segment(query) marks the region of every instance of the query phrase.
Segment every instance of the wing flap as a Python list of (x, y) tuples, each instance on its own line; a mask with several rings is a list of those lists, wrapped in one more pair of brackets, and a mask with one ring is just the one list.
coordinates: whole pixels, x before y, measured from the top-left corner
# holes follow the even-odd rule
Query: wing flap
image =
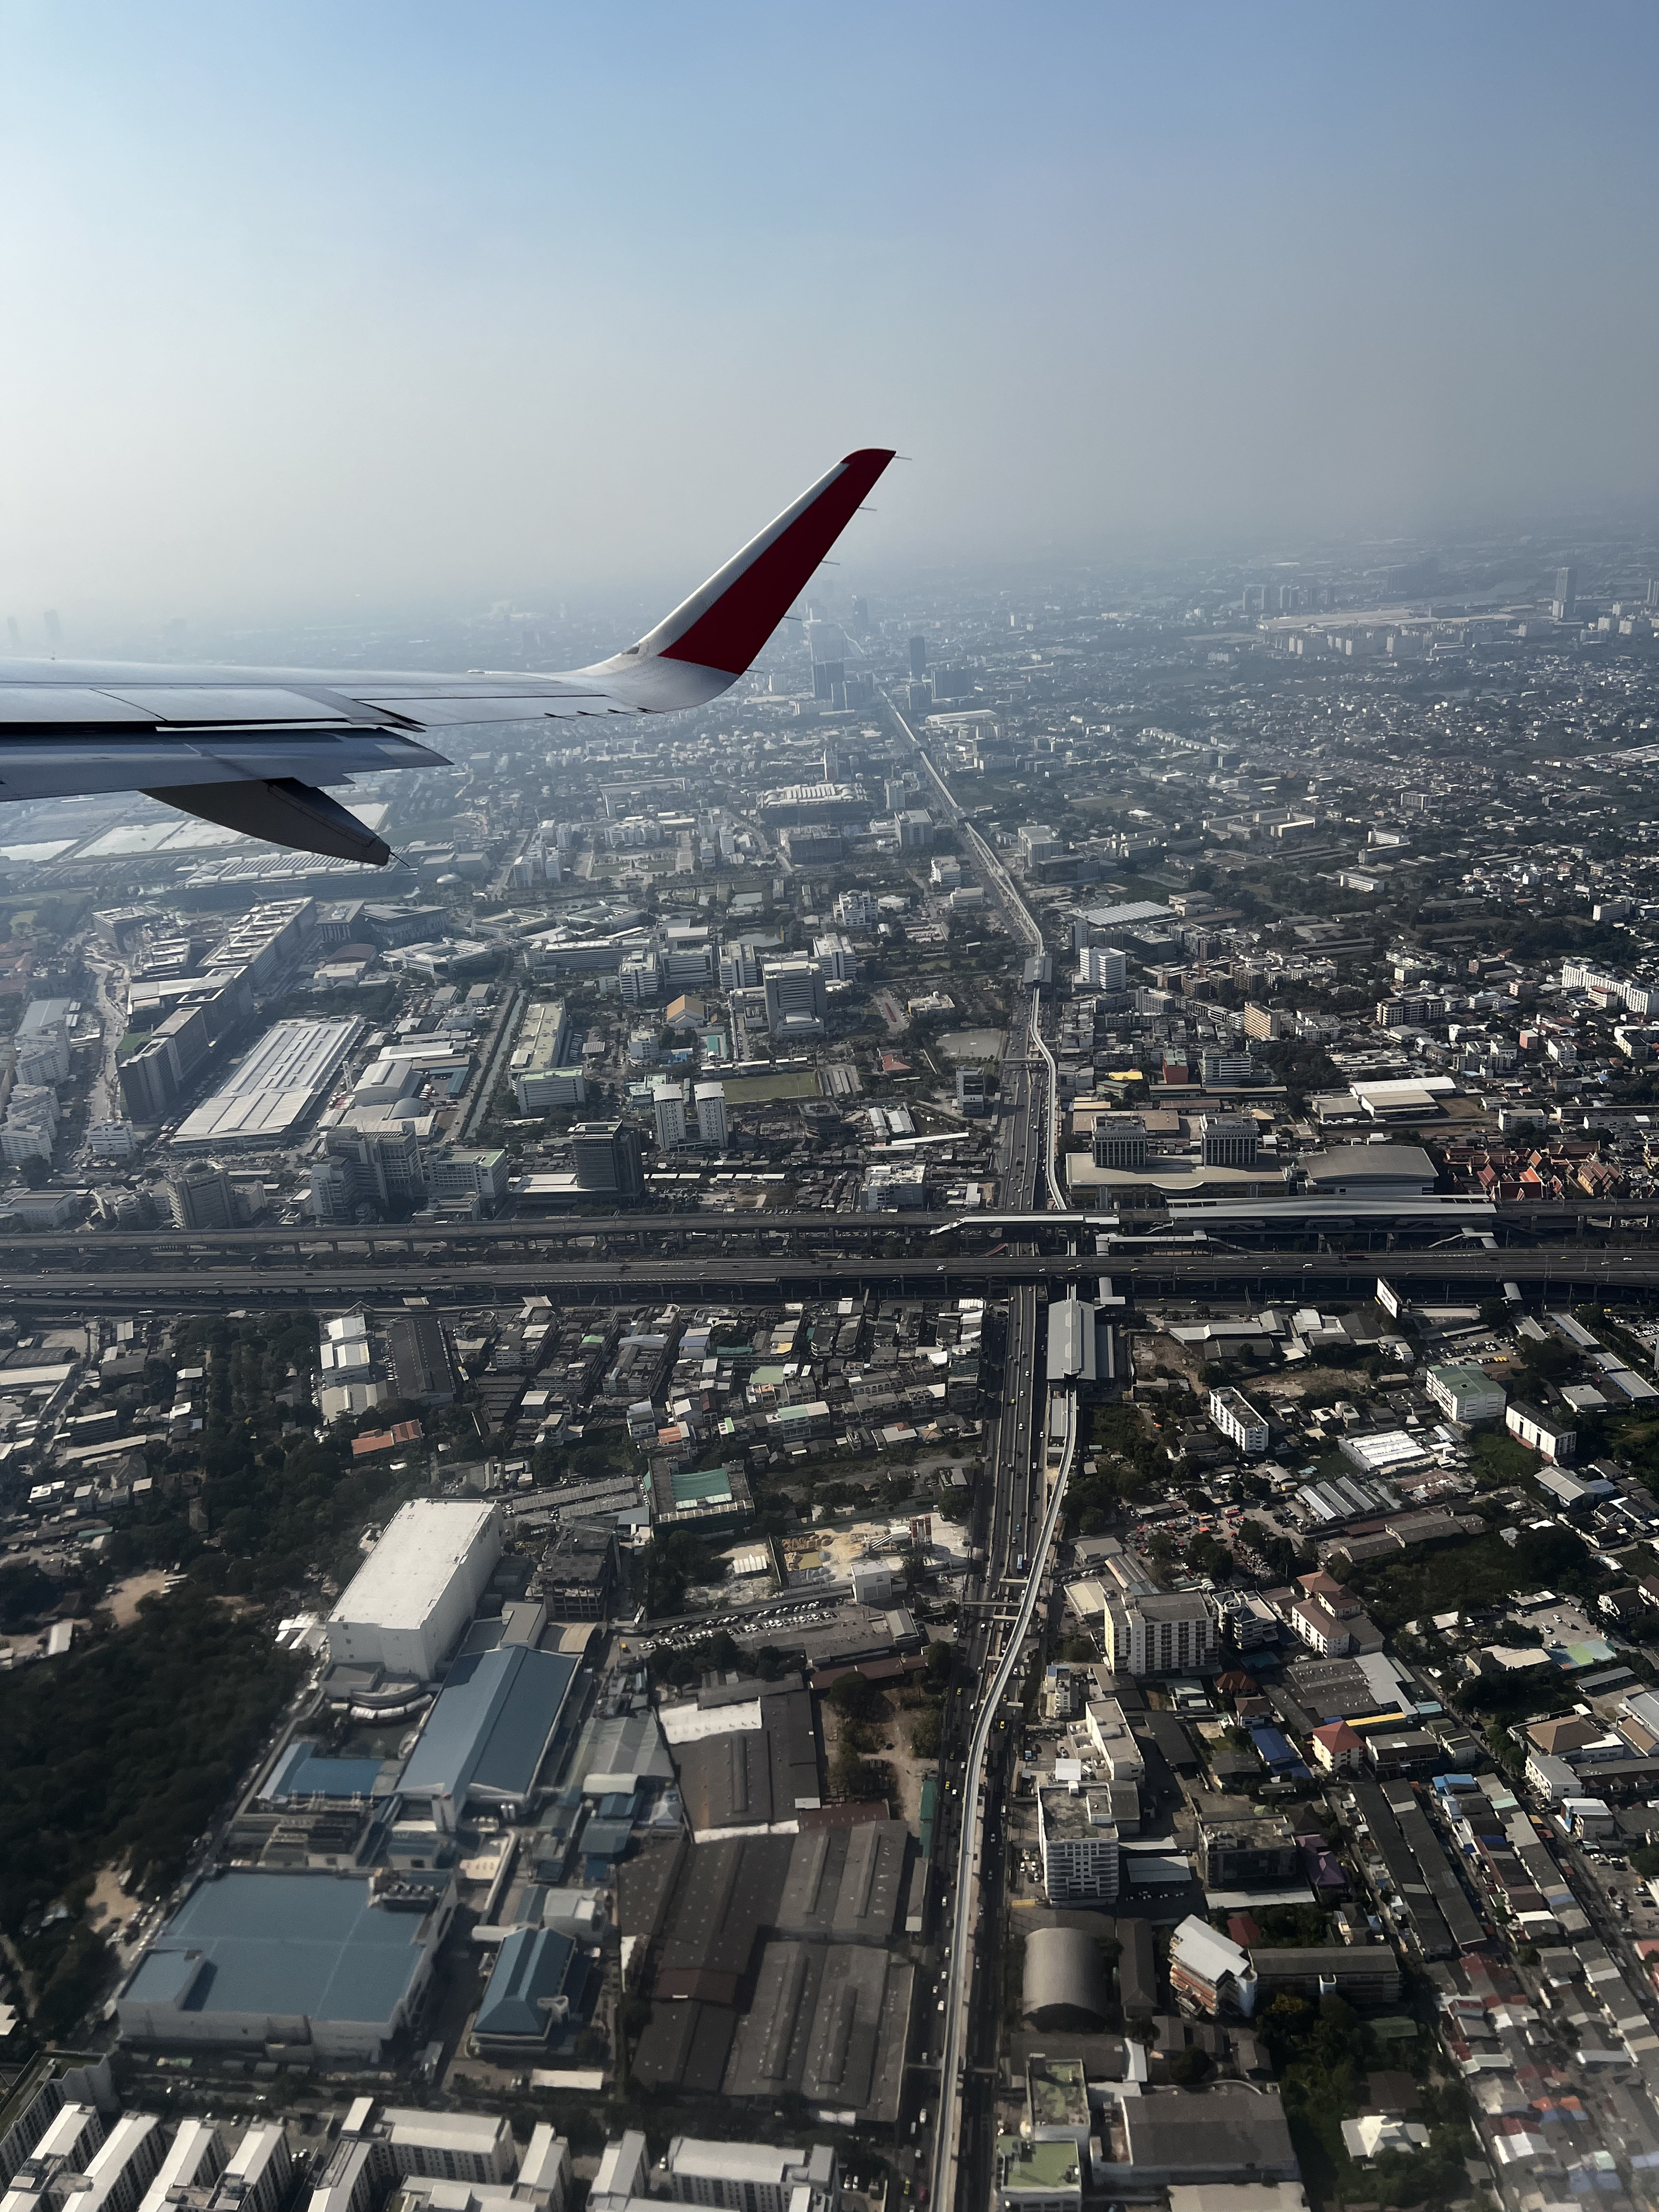
[(51, 737), (40, 734), (0, 734), (0, 801), (88, 793), (296, 778), (307, 785), (346, 782), (355, 774), (448, 765), (446, 757), (406, 736), (376, 729), (335, 736), (319, 732), (252, 730), (197, 732), (188, 737), (146, 732), (127, 737), (118, 732)]
[(350, 717), (337, 705), (330, 706), (298, 691), (250, 683), (246, 684), (195, 685), (120, 684), (100, 689), (102, 698), (131, 708), (157, 725), (174, 726), (303, 721), (316, 723), (349, 723)]
[(379, 866), (387, 865), (392, 856), (386, 842), (325, 792), (290, 778), (213, 785), (151, 787), (145, 795), (191, 815), (284, 847)]
[(362, 704), (378, 711), (392, 713), (421, 726), (456, 727), (488, 723), (637, 713), (641, 711), (605, 691), (564, 689), (518, 693), (453, 691), (435, 686), (427, 693), (375, 691), (360, 694)]
[(101, 690), (76, 684), (20, 684), (0, 681), (0, 730), (11, 726), (68, 726), (100, 727), (128, 725), (137, 727), (153, 723), (155, 717)]

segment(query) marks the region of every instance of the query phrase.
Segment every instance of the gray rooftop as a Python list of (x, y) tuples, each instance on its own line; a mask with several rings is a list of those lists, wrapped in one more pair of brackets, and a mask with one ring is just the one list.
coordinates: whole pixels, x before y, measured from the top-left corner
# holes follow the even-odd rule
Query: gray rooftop
[[(144, 2003), (181, 2003), (185, 2011), (379, 2024), (391, 2020), (422, 1966), (424, 1914), (378, 1909), (371, 1902), (368, 1880), (313, 1874), (230, 1872), (200, 1885), (175, 1915), (123, 1994)], [(185, 1954), (200, 1954), (200, 1969), (191, 1976)]]
[(752, 2007), (739, 2023), (723, 2087), (728, 2097), (755, 2096), (774, 2100), (793, 2089), (817, 2103), (859, 2111), (868, 2118), (891, 2121), (896, 2115), (915, 1970), (878, 1949), (846, 1944), (773, 1942), (763, 1953)]
[(459, 1806), (473, 1790), (505, 1799), (527, 1797), (558, 1722), (578, 1666), (574, 1659), (515, 1644), (457, 1661), (406, 1764), (398, 1786), (406, 1796), (446, 1796)]
[(891, 1936), (902, 1896), (908, 1832), (900, 1820), (885, 1820), (840, 1828), (817, 1827), (804, 1830), (793, 1839), (788, 1872), (775, 1921), (779, 1934), (799, 1937), (817, 1936), (845, 1941), (883, 1944)]

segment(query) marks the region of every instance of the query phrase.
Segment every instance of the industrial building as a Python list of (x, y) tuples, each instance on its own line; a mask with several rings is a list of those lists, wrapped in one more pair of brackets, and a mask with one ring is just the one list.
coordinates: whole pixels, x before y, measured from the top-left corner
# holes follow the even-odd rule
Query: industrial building
[(454, 1888), (445, 1875), (377, 1881), (363, 1875), (232, 1870), (201, 1881), (167, 1924), (117, 1997), (117, 2018), (123, 2039), (142, 2045), (295, 2055), (326, 2063), (353, 2060), (378, 2064), (384, 2046), (411, 2023), (453, 1911)]
[(565, 1068), (564, 1059), (569, 1033), (566, 1006), (562, 1000), (532, 1003), (526, 1009), (511, 1056), (510, 1074), (520, 1115), (538, 1115), (552, 1106), (580, 1099), (581, 1070)]
[(817, 1808), (822, 1802), (818, 1747), (811, 1692), (798, 1686), (744, 1685), (746, 1694), (734, 1699), (704, 1692), (694, 1706), (665, 1707), (660, 1716), (674, 1758), (688, 1821), (699, 1841), (730, 1829), (794, 1831), (800, 1811)]
[(353, 1018), (292, 1019), (275, 1023), (220, 1086), (182, 1121), (172, 1141), (178, 1146), (221, 1150), (272, 1149), (289, 1143), (318, 1107), (363, 1027)]
[(424, 1818), (441, 1835), (451, 1835), (468, 1804), (488, 1806), (517, 1817), (530, 1807), (539, 1773), (560, 1724), (578, 1666), (575, 1659), (516, 1644), (457, 1660), (404, 1765), (398, 1787), (404, 1803), (398, 1827), (404, 1830)]
[(1116, 1381), (1115, 1350), (1111, 1327), (1095, 1302), (1070, 1295), (1050, 1303), (1048, 1311), (1048, 1380), (1051, 1385), (1112, 1383)]
[(501, 1554), (501, 1535), (495, 1508), (483, 1504), (416, 1499), (402, 1506), (333, 1608), (327, 1624), (328, 1650), (332, 1664), (377, 1667), (422, 1681), (431, 1680), (469, 1623)]
[(1060, 2032), (1091, 2033), (1099, 2031), (1112, 2017), (1113, 2007), (1103, 1953), (1092, 1933), (1079, 1928), (1057, 1926), (1036, 1929), (1025, 1941), (1022, 2009), (1024, 2016), (1038, 2027)]
[(536, 2058), (559, 2046), (570, 2046), (588, 2017), (603, 1975), (599, 1960), (568, 1936), (550, 1929), (518, 1928), (501, 1944), (476, 2015), (471, 2041), (477, 2054), (507, 2063)]
[(416, 1404), (433, 1406), (449, 1402), (454, 1396), (454, 1375), (441, 1322), (435, 1312), (417, 1310), (396, 1316), (386, 1325), (385, 1335), (395, 1397)]
[(818, 2106), (855, 2112), (862, 2120), (891, 2122), (897, 2118), (915, 1969), (884, 1949), (852, 1945), (775, 1942), (765, 1945), (756, 1979), (754, 2002), (738, 2023), (723, 2086), (726, 2097), (763, 2099), (773, 2106), (793, 2093)]
[(1200, 2098), (1181, 2089), (1152, 2090), (1113, 2101), (1103, 2134), (1108, 2186), (1141, 2191), (1176, 2184), (1218, 2185), (1297, 2181), (1300, 2171), (1277, 2088), (1253, 2083), (1224, 2081), (1212, 2084)]
[(890, 2124), (897, 2111), (914, 1982), (912, 1968), (890, 1950), (908, 1911), (913, 1847), (903, 1823), (862, 1817), (874, 1807), (803, 1808), (790, 1822), (695, 1844), (680, 1837), (650, 1845), (621, 1869), (617, 1918), (623, 1936), (639, 1944), (641, 1990), (652, 1999), (652, 2016), (635, 2048), (635, 2078), (642, 2088), (776, 2099), (787, 2090)]

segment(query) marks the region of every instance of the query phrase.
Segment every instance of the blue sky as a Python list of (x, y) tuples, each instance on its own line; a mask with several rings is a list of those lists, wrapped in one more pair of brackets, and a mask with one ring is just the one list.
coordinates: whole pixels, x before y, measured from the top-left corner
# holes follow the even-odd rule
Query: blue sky
[(425, 5), (112, 5), (0, 0), (0, 256), (9, 311), (0, 361), (0, 601), (168, 614), (676, 587), (694, 580), (848, 446), (890, 442), (915, 457), (861, 527), (858, 557), (890, 575), (919, 563), (1294, 542), (1650, 503), (1656, 488), (1655, 9), (1618, 5), (863, 7)]

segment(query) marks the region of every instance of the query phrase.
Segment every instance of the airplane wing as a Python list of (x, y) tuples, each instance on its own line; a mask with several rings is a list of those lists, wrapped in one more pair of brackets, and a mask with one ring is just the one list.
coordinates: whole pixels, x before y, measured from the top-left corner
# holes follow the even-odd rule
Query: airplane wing
[(560, 674), (316, 672), (0, 660), (0, 802), (136, 789), (186, 812), (282, 845), (382, 866), (392, 857), (386, 844), (322, 788), (361, 773), (447, 765), (446, 756), (420, 742), (420, 733), (476, 724), (670, 712), (708, 703), (745, 672), (890, 459), (891, 452), (869, 448), (848, 454), (644, 638), (605, 662)]

